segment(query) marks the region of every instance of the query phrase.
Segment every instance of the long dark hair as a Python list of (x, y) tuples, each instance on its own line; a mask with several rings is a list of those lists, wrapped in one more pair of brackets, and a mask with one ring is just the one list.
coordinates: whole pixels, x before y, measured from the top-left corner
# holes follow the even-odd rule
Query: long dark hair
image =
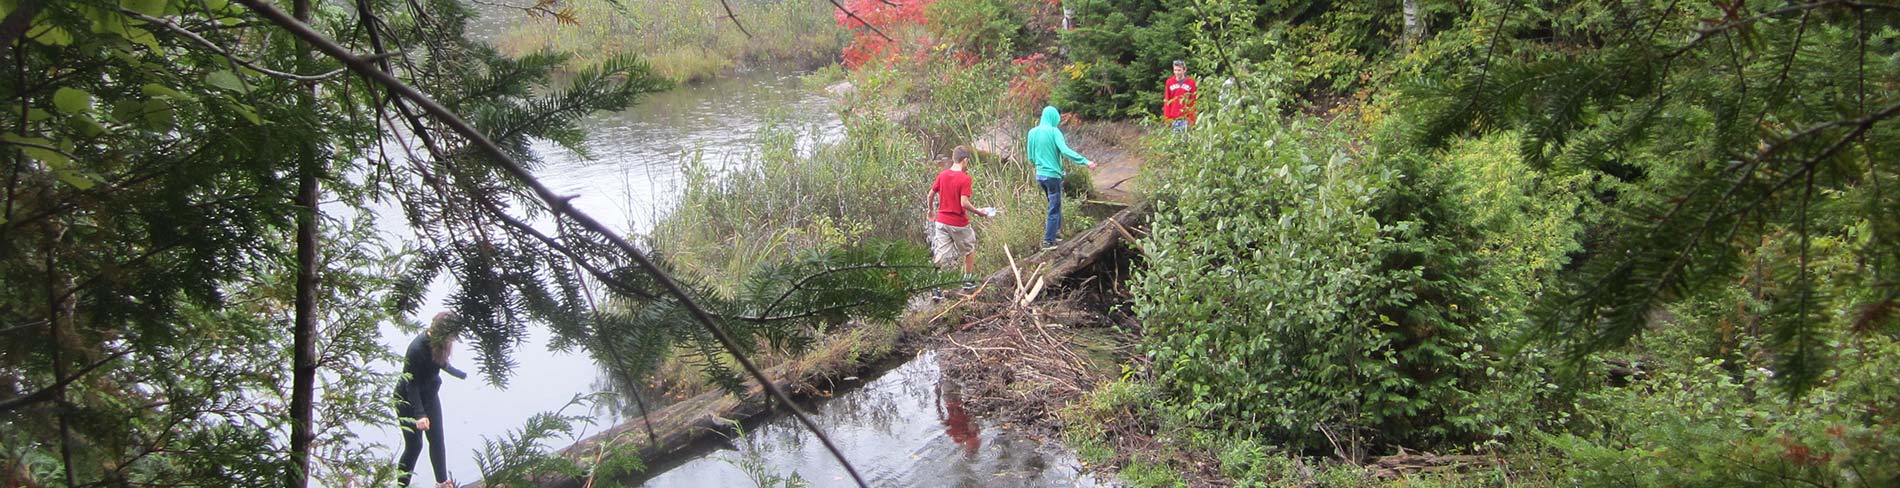
[(459, 315), (451, 311), (444, 311), (435, 316), (426, 332), (429, 337), (432, 358), (439, 365), (447, 365), (452, 348), (459, 334)]

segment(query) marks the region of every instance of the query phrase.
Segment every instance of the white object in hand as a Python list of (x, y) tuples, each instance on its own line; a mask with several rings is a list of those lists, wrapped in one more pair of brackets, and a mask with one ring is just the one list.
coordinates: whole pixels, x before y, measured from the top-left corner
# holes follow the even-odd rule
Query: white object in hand
[(1000, 209), (993, 207), (984, 207), (980, 209), (984, 215), (992, 217), (999, 213)]

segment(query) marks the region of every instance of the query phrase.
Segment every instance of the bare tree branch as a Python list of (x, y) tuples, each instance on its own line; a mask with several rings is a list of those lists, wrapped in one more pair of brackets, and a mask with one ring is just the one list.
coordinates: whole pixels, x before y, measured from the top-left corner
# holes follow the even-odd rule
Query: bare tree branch
[(326, 80), (342, 74), (346, 70), (342, 68), (316, 75), (305, 75), (274, 70), (240, 58), (228, 50), (184, 27), (164, 19), (153, 17), (122, 7), (120, 13), (150, 23), (160, 25), (171, 31), (194, 41), (238, 64), (269, 76), (297, 81), (314, 82)]
[(856, 20), (887, 41), (893, 41), (893, 39), (880, 30), (873, 24), (860, 17), (855, 13), (841, 5), (837, 0), (827, 0), (839, 10), (843, 12), (849, 17)]
[(726, 13), (726, 17), (730, 19), (739, 30), (749, 38), (753, 36), (742, 24), (739, 19), (734, 13), (727, 0), (721, 0), (720, 2)]
[(125, 350), (110, 355), (82, 368), (69, 377), (61, 378), (53, 384), (28, 394), (0, 401), (0, 413), (6, 413), (40, 402), (52, 400), (58, 390), (83, 377), (113, 360), (126, 355)]

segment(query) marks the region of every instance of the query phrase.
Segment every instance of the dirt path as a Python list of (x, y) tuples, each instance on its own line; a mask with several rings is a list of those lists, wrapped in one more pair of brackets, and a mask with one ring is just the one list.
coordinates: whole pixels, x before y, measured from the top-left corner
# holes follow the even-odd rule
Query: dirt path
[[(1076, 151), (1097, 164), (1091, 175), (1096, 189), (1101, 199), (1128, 204), (1138, 200), (1137, 176), (1146, 163), (1147, 155), (1141, 141), (1146, 131), (1133, 123), (1120, 121), (1102, 122), (1090, 122), (1068, 124), (1064, 129), (1068, 144)], [(1000, 123), (972, 144), (976, 150), (1013, 160), (1021, 156), (1025, 131), (1005, 123)]]
[(1096, 164), (1092, 174), (1094, 186), (1102, 199), (1124, 203), (1134, 203), (1138, 192), (1136, 178), (1146, 163), (1146, 150), (1141, 141), (1146, 131), (1130, 122), (1085, 122), (1067, 130), (1066, 134), (1069, 146)]

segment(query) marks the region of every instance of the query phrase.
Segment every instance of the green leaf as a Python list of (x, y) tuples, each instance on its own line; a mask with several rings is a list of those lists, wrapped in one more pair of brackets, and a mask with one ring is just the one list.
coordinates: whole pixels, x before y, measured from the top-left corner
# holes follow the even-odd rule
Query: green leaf
[(228, 70), (219, 70), (206, 74), (205, 79), (206, 83), (212, 86), (228, 90), (241, 92), (246, 90), (243, 83), (237, 75)]
[(142, 107), (142, 121), (147, 129), (163, 132), (171, 130), (175, 124), (175, 110), (172, 105), (162, 100), (147, 100)]
[(135, 27), (126, 27), (121, 34), (129, 41), (140, 44), (155, 52), (160, 52), (164, 49), (157, 41), (156, 37), (148, 31)]
[(55, 171), (55, 175), (59, 180), (80, 190), (86, 190), (95, 186), (95, 178), (88, 174), (77, 170), (68, 169), (64, 170)]
[(91, 94), (85, 91), (69, 87), (61, 87), (55, 93), (53, 99), (55, 108), (64, 113), (73, 114), (84, 112), (90, 109), (92, 99)]
[(94, 137), (106, 132), (106, 129), (95, 119), (89, 115), (79, 114), (68, 119), (68, 126), (82, 135), (86, 137)]
[(70, 33), (63, 28), (46, 23), (43, 23), (28, 31), (26, 35), (34, 41), (43, 45), (52, 46), (66, 46), (71, 44), (74, 39)]
[(136, 121), (140, 116), (144, 106), (139, 100), (124, 99), (114, 102), (110, 117), (114, 120), (121, 123), (130, 123)]
[(154, 83), (149, 83), (141, 86), (141, 91), (148, 96), (170, 98), (180, 100), (191, 100), (191, 97), (170, 87)]
[(164, 16), (167, 4), (167, 0), (120, 0), (119, 4), (121, 7), (149, 16), (155, 17)]
[(25, 155), (44, 164), (57, 171), (69, 167), (72, 163), (71, 159), (53, 149), (58, 146), (47, 139), (35, 137), (27, 137), (10, 133), (0, 134), (0, 139), (13, 144), (22, 150)]
[(233, 110), (245, 118), (254, 125), (264, 125), (264, 121), (259, 117), (254, 108), (248, 105), (239, 103), (232, 106)]

